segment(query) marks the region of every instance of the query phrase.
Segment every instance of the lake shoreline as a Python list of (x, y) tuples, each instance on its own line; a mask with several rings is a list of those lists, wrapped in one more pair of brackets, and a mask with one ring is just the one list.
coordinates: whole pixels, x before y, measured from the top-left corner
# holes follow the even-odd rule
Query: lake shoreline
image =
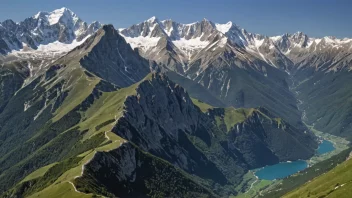
[[(344, 150), (348, 148), (349, 141), (341, 137), (336, 136), (331, 134), (325, 133), (315, 129), (314, 127), (306, 124), (310, 131), (312, 131), (320, 140), (325, 141), (323, 140), (328, 141), (332, 143), (334, 148), (335, 148), (333, 151), (321, 154), (322, 155), (315, 155), (310, 158), (311, 159), (306, 160), (309, 165), (310, 166), (311, 166), (321, 161), (323, 161), (332, 157), (333, 156), (338, 154)], [(317, 151), (319, 148), (318, 146)]]
[[(301, 161), (305, 161), (307, 163), (307, 167), (300, 171), (296, 173), (292, 174), (293, 175), (303, 171), (307, 168), (312, 166), (317, 163), (323, 161), (332, 157), (333, 156), (338, 154), (344, 150), (348, 148), (349, 141), (348, 141), (341, 137), (336, 136), (316, 130), (312, 126), (306, 125), (319, 139), (322, 144), (323, 140), (331, 142), (335, 148), (333, 151), (321, 154), (320, 155), (316, 154), (309, 159)], [(279, 179), (271, 180), (260, 179), (256, 180), (256, 172), (266, 167), (260, 167), (262, 168), (253, 169), (248, 172), (246, 177), (252, 178), (248, 184), (248, 188), (245, 193), (241, 193), (235, 198), (250, 197), (255, 197), (273, 186), (280, 184), (283, 179)], [(285, 162), (279, 162), (282, 163), (292, 163), (295, 161), (287, 161)], [(319, 147), (316, 149), (318, 153)]]
[[(309, 167), (313, 165), (311, 162), (314, 157), (318, 159), (319, 157), (319, 160), (314, 160), (315, 163), (318, 163), (321, 159), (321, 161), (326, 159), (324, 158), (328, 158), (328, 154), (336, 150), (336, 149), (333, 142), (324, 138), (320, 137), (321, 138), (320, 143), (317, 149), (316, 148), (316, 153), (313, 157), (308, 160), (302, 160), (290, 161), (282, 162), (272, 165), (270, 165), (256, 169), (250, 170), (253, 171), (254, 175), (260, 179), (275, 181), (276, 180), (282, 179), (289, 176), (297, 173), (304, 170)], [(269, 172), (265, 174), (265, 172), (267, 168)], [(323, 156), (326, 155), (326, 157)]]

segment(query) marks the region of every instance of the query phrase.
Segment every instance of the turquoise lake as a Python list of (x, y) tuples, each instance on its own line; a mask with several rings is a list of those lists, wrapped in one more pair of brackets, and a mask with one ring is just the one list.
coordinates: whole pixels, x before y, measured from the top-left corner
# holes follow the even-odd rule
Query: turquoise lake
[[(284, 162), (269, 166), (264, 167), (255, 172), (255, 175), (260, 179), (270, 180), (279, 179), (283, 178), (298, 172), (305, 169), (308, 165), (306, 161), (300, 160), (298, 161), (288, 162)], [(319, 155), (327, 153), (332, 151), (335, 149), (332, 142), (325, 140), (323, 140), (323, 141), (319, 146), (317, 150), (317, 154)]]
[(279, 179), (286, 177), (304, 169), (307, 168), (307, 162), (302, 160), (298, 160), (300, 161), (288, 162), (284, 162), (269, 166), (264, 167), (261, 169), (255, 172), (255, 175), (260, 179), (270, 180)]
[(320, 155), (330, 152), (334, 150), (335, 150), (335, 148), (332, 142), (325, 140), (323, 140), (323, 141), (319, 146), (317, 150), (317, 154)]

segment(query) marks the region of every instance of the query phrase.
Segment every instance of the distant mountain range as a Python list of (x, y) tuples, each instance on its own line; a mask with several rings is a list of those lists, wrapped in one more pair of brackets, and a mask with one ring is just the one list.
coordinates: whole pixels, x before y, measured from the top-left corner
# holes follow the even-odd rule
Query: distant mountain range
[(206, 19), (190, 24), (183, 24), (168, 20), (159, 21), (156, 16), (130, 27), (116, 30), (113, 26), (94, 22), (89, 25), (66, 7), (50, 12), (41, 12), (18, 23), (8, 20), (0, 23), (0, 193), (1, 197), (227, 197), (244, 191), (250, 184), (244, 179), (249, 170), (285, 161), (308, 159), (313, 156), (318, 145), (318, 138), (307, 128), (306, 123), (319, 130), (351, 139), (352, 135), (351, 127), (350, 76), (352, 39), (340, 39), (325, 37), (321, 39), (311, 38), (301, 32), (272, 37), (249, 33), (233, 23), (217, 24)]

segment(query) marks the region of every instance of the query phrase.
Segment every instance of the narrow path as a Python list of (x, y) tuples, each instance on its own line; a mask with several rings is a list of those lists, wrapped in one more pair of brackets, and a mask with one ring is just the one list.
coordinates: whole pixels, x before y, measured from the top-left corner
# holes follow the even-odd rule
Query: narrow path
[(254, 184), (258, 181), (259, 181), (258, 177), (256, 176), (255, 175), (256, 179), (253, 183), (252, 183), (250, 187), (245, 193), (247, 193), (252, 189)]
[(75, 191), (75, 192), (85, 194), (82, 192), (78, 191), (74, 184), (70, 181), (69, 182), (73, 187)]

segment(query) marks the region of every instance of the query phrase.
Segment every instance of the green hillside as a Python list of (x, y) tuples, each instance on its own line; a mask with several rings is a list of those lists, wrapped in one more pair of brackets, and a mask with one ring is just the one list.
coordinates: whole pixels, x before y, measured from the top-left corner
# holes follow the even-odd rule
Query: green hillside
[(299, 197), (336, 197), (347, 198), (352, 196), (352, 192), (350, 190), (352, 186), (352, 162), (349, 158), (348, 160), (341, 163), (337, 166), (328, 172), (309, 181), (300, 187), (290, 192), (283, 196), (288, 198)]

